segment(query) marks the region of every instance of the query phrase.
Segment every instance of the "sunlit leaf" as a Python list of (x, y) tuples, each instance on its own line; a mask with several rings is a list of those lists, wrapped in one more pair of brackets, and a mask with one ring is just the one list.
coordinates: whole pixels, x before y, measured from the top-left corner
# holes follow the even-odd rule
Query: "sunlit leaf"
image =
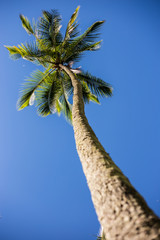
[(65, 45), (68, 39), (69, 40), (71, 38), (72, 38), (76, 37), (78, 33), (79, 33), (77, 29), (78, 25), (76, 21), (78, 14), (80, 6), (78, 6), (75, 11), (72, 15), (67, 26), (64, 40), (63, 45)]
[(21, 18), (23, 28), (27, 31), (28, 34), (34, 34), (34, 31), (28, 19), (28, 18), (21, 14), (20, 15), (20, 20)]

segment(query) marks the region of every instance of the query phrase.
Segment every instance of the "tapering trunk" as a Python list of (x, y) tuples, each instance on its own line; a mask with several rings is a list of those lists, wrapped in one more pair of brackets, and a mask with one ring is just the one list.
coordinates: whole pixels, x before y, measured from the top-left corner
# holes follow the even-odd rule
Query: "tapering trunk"
[(112, 240), (116, 239), (117, 240), (156, 240), (160, 239), (160, 220), (147, 205), (145, 201), (137, 191), (133, 187), (127, 178), (123, 174), (119, 168), (115, 165), (110, 156), (106, 153), (89, 124), (85, 115), (83, 102), (81, 85), (71, 70), (66, 66), (60, 65), (61, 68), (70, 76), (74, 90), (73, 99), (73, 110), (72, 108), (73, 125), (77, 150), (78, 152), (91, 194), (92, 200), (99, 220), (104, 232), (106, 239)]

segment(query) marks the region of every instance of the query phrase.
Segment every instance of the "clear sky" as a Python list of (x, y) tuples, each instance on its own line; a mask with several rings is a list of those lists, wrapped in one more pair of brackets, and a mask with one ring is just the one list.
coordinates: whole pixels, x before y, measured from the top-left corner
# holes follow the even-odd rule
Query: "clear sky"
[(101, 50), (87, 54), (78, 65), (113, 85), (114, 91), (113, 98), (101, 100), (101, 105), (91, 104), (86, 106), (86, 114), (92, 127), (103, 145), (115, 162), (127, 176), (135, 187), (144, 197), (151, 208), (160, 216), (160, 156), (159, 152), (160, 144), (160, 18), (160, 0), (102, 0), (96, 1), (86, 0), (61, 0), (57, 1), (45, 0), (24, 1), (16, 0), (1, 0), (0, 8), (0, 123), (0, 239), (5, 240), (83, 240), (94, 240), (99, 229), (99, 225), (79, 159), (76, 151), (72, 127), (66, 122), (63, 116), (52, 115), (45, 118), (37, 116), (35, 107), (27, 108), (20, 112), (16, 111), (16, 103), (20, 86), (24, 79), (37, 67), (24, 60), (14, 61), (10, 59), (7, 51), (2, 45), (16, 45), (29, 39), (29, 37), (21, 26), (19, 16), (20, 12), (30, 19), (39, 17), (42, 10), (58, 9), (62, 15), (64, 29), (71, 15), (77, 6), (80, 5), (79, 21), (82, 32), (96, 20), (107, 20), (101, 30), (103, 42)]

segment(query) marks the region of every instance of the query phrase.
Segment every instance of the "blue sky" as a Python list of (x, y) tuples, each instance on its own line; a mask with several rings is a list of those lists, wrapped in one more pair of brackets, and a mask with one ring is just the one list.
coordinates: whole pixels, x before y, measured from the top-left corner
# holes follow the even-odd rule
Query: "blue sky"
[(54, 1), (49, 0), (20, 1), (2, 0), (0, 10), (0, 86), (0, 107), (1, 111), (0, 124), (0, 213), (0, 239), (7, 240), (40, 240), (44, 239), (67, 240), (94, 240), (99, 229), (99, 225), (79, 159), (76, 151), (72, 127), (66, 122), (63, 116), (52, 115), (45, 118), (37, 116), (35, 107), (27, 108), (20, 112), (16, 111), (16, 103), (20, 86), (24, 79), (37, 67), (24, 60), (12, 61), (3, 45), (16, 45), (29, 39), (20, 22), (19, 16), (20, 12), (30, 19), (39, 17), (42, 10), (58, 9), (62, 15), (64, 29), (71, 15), (77, 6), (81, 6), (78, 18), (82, 32), (96, 20), (107, 20), (101, 31), (103, 43), (100, 51), (88, 53), (79, 64), (84, 69), (112, 84), (114, 91), (113, 97), (109, 99), (102, 99), (101, 105), (91, 104), (86, 106), (86, 114), (90, 123), (102, 144), (115, 162), (127, 176), (135, 187), (144, 197), (151, 208), (160, 216), (160, 158), (159, 154), (160, 132), (160, 113), (159, 109), (160, 101), (159, 93), (160, 85), (160, 14), (160, 2), (156, 0), (120, 0), (81, 1), (65, 0)]

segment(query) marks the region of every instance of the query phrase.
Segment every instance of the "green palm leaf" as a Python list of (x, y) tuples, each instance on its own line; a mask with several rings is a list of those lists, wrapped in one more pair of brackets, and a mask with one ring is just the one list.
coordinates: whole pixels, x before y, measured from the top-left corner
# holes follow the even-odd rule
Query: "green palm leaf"
[(80, 37), (81, 40), (79, 41), (83, 41), (82, 40), (86, 42), (95, 42), (95, 39), (99, 37), (100, 34), (99, 31), (102, 25), (105, 21), (98, 21), (94, 23), (93, 23)]
[(55, 71), (51, 74), (50, 73), (36, 91), (36, 101), (37, 111), (39, 115), (44, 117), (54, 113), (57, 112), (60, 114), (61, 110), (61, 107), (59, 103), (59, 98), (61, 95), (62, 91), (62, 87), (58, 78), (58, 73), (59, 72)]
[(71, 124), (72, 122), (72, 105), (70, 103), (68, 99), (71, 93), (72, 89), (72, 87), (70, 90), (71, 85), (68, 83), (67, 78), (64, 80), (63, 75), (60, 75), (61, 79), (62, 93), (59, 99), (60, 103), (61, 103), (62, 111), (62, 112), (66, 118)]
[(97, 21), (88, 28), (85, 32), (85, 33), (80, 36), (76, 38), (70, 43), (66, 49), (63, 59), (63, 61), (69, 62), (69, 61), (73, 60), (75, 54), (77, 60), (77, 55), (82, 53), (83, 52), (87, 50), (95, 50), (99, 48), (100, 47), (98, 47), (101, 41), (97, 42), (95, 42), (95, 39), (99, 36), (99, 32), (98, 32), (100, 28), (104, 22), (105, 21)]
[(63, 93), (60, 98), (59, 100), (61, 105), (62, 112), (66, 118), (71, 124), (72, 122), (72, 106), (69, 102), (67, 97), (65, 93)]
[(65, 45), (67, 41), (71, 39), (76, 37), (77, 36), (79, 32), (77, 31), (78, 25), (76, 21), (76, 19), (77, 19), (80, 6), (78, 6), (75, 11), (72, 15), (67, 26), (65, 36), (63, 43), (63, 47)]
[(112, 95), (112, 87), (110, 85), (99, 78), (97, 78), (94, 76), (93, 76), (87, 72), (88, 73), (83, 73), (85, 72), (78, 74), (77, 77), (80, 81), (85, 81), (93, 94), (97, 96), (107, 97)]
[(63, 86), (64, 90), (66, 93), (68, 97), (69, 98), (73, 93), (73, 88), (72, 83), (70, 77), (66, 74), (67, 73), (63, 71), (61, 75), (61, 77), (63, 80), (62, 79), (63, 83)]
[(51, 74), (47, 77), (47, 81), (43, 82), (36, 91), (36, 105), (38, 108), (37, 110), (38, 114), (44, 117), (57, 112), (59, 114), (62, 112), (68, 121), (71, 123), (72, 119), (72, 107), (68, 100), (68, 97), (69, 89), (66, 83), (62, 82), (61, 76), (57, 71), (52, 74)]
[(39, 88), (36, 92), (36, 102), (38, 116), (39, 115), (43, 117), (45, 117), (52, 113), (50, 109), (48, 100), (49, 96), (49, 94), (51, 86), (51, 82), (48, 81), (47, 84), (44, 84), (41, 86)]
[(13, 46), (5, 46), (9, 51), (11, 57), (15, 59), (16, 59), (21, 57), (30, 61), (34, 61), (37, 57), (38, 58), (42, 56), (42, 54), (38, 48), (37, 47), (36, 43), (34, 41), (32, 44), (26, 43), (25, 45), (23, 44), (17, 46), (19, 47)]
[(18, 45), (18, 47), (14, 46), (5, 46), (9, 51), (11, 58), (16, 60), (17, 59), (22, 57), (23, 59), (28, 60), (36, 64), (41, 65), (45, 67), (48, 67), (48, 63), (53, 63), (53, 62), (55, 58), (55, 53), (47, 50), (48, 49), (40, 49), (38, 44), (35, 42), (34, 42), (29, 44), (29, 43)]
[(82, 89), (83, 99), (85, 103), (89, 103), (91, 101), (99, 104), (100, 103), (97, 96), (91, 93), (91, 92), (86, 82), (82, 81), (81, 80)]
[(52, 84), (49, 90), (48, 99), (49, 108), (52, 113), (53, 113), (57, 112), (59, 115), (62, 109), (61, 105), (59, 101), (59, 99), (62, 94), (62, 87), (61, 83), (59, 79), (59, 74), (57, 70), (56, 73), (50, 76), (52, 79)]
[(99, 44), (103, 41), (99, 41), (95, 43), (84, 43), (80, 45), (77, 45), (77, 46), (74, 50), (72, 49), (67, 50), (67, 55), (66, 53), (63, 60), (68, 63), (73, 61), (74, 62), (79, 62), (79, 61), (83, 56), (85, 51), (95, 51), (99, 49), (101, 45)]
[(20, 13), (20, 18), (22, 22), (22, 26), (30, 36), (30, 34), (35, 34), (34, 28), (32, 27), (28, 19), (28, 18), (21, 14)]
[(33, 105), (34, 96), (35, 92), (35, 90), (39, 88), (42, 83), (46, 81), (50, 69), (49, 69), (44, 72), (42, 72), (38, 70), (34, 71), (31, 75), (31, 77), (26, 79), (26, 81), (22, 86), (22, 88), (20, 92), (20, 96), (17, 102), (17, 109), (20, 110), (21, 110), (30, 105)]
[(62, 36), (60, 32), (61, 24), (60, 26), (61, 18), (59, 14), (56, 10), (51, 10), (51, 12), (45, 11), (43, 11), (43, 15), (40, 19), (38, 26), (38, 37), (39, 39), (43, 39), (45, 41), (45, 45), (49, 48), (51, 47), (55, 47), (59, 45), (62, 41)]

